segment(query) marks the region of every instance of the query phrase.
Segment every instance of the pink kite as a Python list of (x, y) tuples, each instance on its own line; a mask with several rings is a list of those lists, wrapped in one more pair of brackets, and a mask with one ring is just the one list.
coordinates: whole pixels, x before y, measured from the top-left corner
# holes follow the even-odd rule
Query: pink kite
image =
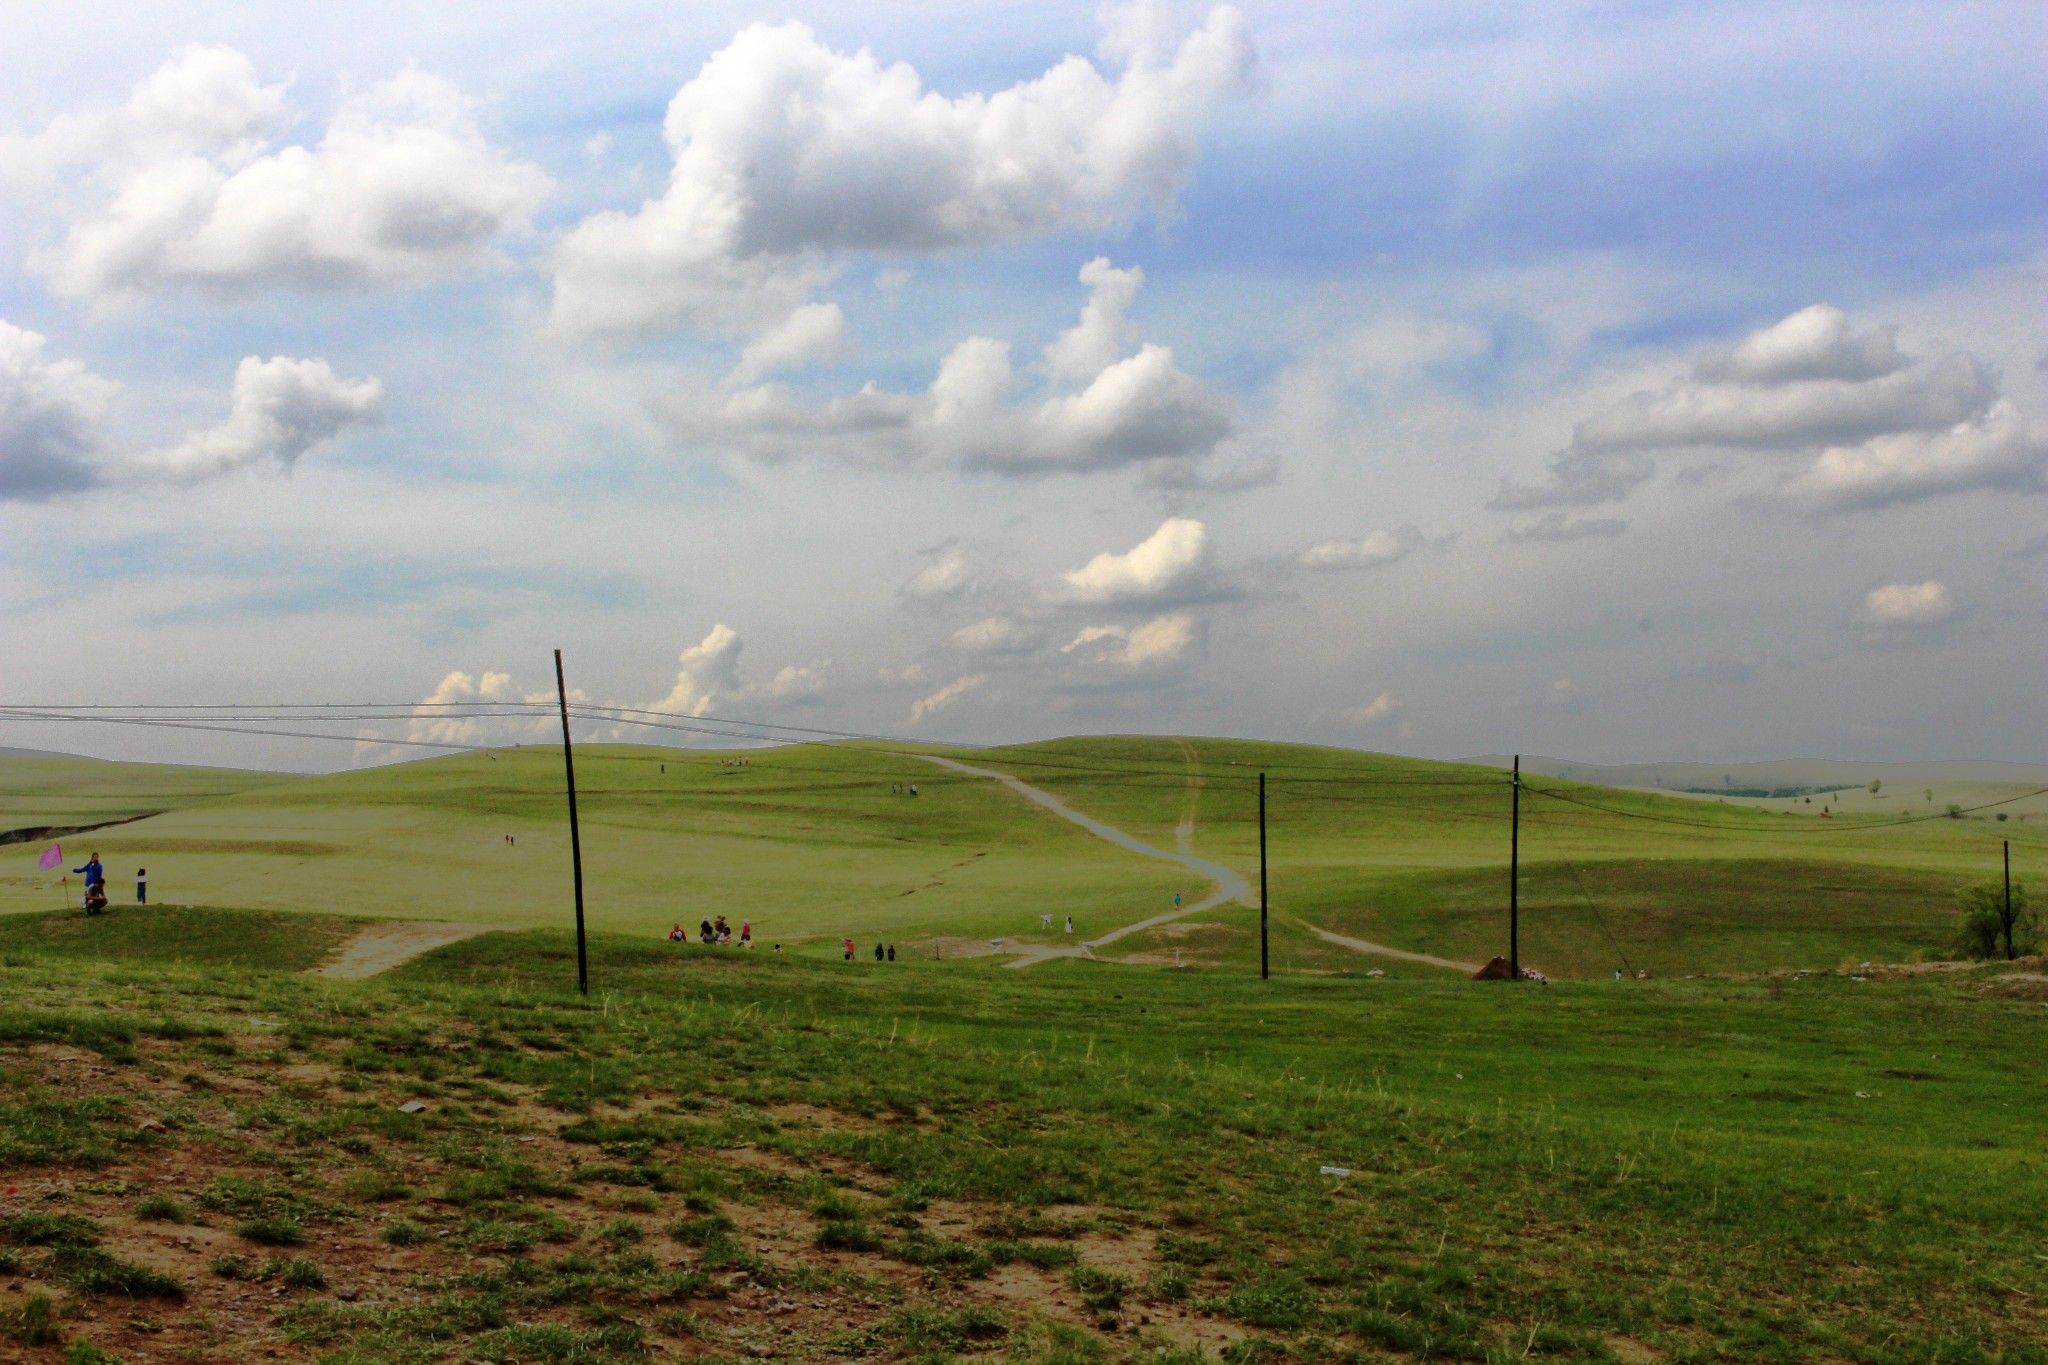
[(63, 857), (60, 844), (53, 844), (40, 854), (38, 865), (39, 870), (47, 871), (57, 869), (62, 865)]

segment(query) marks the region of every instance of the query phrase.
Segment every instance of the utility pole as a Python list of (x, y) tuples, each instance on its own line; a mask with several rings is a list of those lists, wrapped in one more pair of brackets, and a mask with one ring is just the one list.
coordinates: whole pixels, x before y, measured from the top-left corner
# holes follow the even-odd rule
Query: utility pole
[(1519, 813), (1520, 797), (1519, 754), (1514, 756), (1511, 778), (1512, 794), (1510, 910), (1510, 963), (1512, 980), (1520, 982), (1519, 963), (1518, 913), (1519, 850)]
[(1267, 841), (1266, 824), (1265, 776), (1262, 771), (1259, 775), (1258, 794), (1260, 872), (1260, 947), (1262, 980), (1269, 979)]
[(2004, 871), (2004, 903), (2002, 916), (2007, 958), (2010, 962), (2015, 957), (2013, 937), (2014, 925), (2011, 890), (2010, 861), (2010, 849), (2009, 840), (2003, 840), (2002, 844)]
[(561, 717), (571, 839), (575, 908), (578, 990), (587, 998), (588, 980), (582, 866), (580, 850), (580, 838), (570, 725), (561, 649), (555, 649), (554, 654)]

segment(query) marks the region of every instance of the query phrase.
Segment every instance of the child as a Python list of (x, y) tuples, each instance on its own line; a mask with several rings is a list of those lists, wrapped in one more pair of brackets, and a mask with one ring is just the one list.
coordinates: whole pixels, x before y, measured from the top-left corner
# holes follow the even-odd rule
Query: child
[(843, 938), (842, 942), (843, 960), (850, 963), (855, 957), (856, 948), (852, 938)]
[(890, 945), (887, 950), (887, 960), (891, 962), (896, 961), (896, 950), (894, 945)]
[(146, 869), (138, 868), (136, 875), (136, 904), (145, 906), (148, 902), (147, 892)]
[(884, 946), (879, 942), (875, 945), (874, 952), (874, 960), (883, 962), (885, 954)]
[(685, 935), (680, 926), (679, 921), (673, 925), (668, 938), (670, 942), (681, 942), (685, 940)]
[(755, 946), (752, 940), (752, 927), (750, 921), (743, 921), (740, 931), (739, 943), (741, 947), (751, 949)]

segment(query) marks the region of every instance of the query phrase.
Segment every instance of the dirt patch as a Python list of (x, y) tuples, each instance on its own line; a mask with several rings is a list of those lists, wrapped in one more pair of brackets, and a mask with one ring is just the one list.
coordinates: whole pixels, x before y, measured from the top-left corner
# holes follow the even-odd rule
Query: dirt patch
[(428, 921), (397, 921), (370, 926), (343, 945), (331, 959), (316, 969), (315, 974), (338, 979), (363, 979), (385, 972), (441, 947), (492, 931), (489, 926)]

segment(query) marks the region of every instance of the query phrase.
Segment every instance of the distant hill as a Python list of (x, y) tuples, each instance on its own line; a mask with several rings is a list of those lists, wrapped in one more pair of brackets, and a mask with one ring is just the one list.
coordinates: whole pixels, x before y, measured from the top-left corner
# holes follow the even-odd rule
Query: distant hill
[[(1610, 786), (1696, 793), (1786, 791), (1810, 792), (1833, 788), (1864, 788), (1874, 779), (1899, 790), (1989, 786), (2048, 787), (2048, 765), (1976, 760), (1904, 763), (1795, 759), (1742, 763), (1661, 762), (1605, 765), (1527, 754), (1521, 757), (1524, 772)], [(1512, 760), (1505, 755), (1489, 755), (1469, 760), (1475, 764), (1505, 768)]]

